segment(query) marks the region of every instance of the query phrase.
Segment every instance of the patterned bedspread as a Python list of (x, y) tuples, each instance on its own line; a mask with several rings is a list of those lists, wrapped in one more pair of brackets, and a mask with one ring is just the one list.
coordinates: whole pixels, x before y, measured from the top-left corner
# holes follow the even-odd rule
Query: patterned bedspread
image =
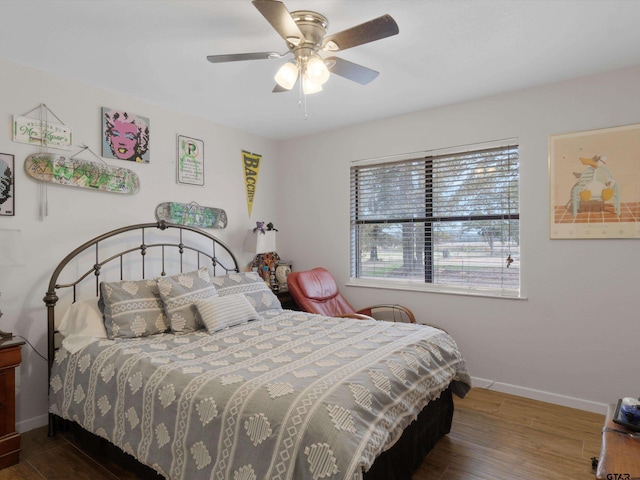
[(300, 312), (272, 310), (262, 313), (262, 319), (212, 334), (203, 331), (181, 336), (163, 334), (137, 339), (104, 340), (92, 344), (72, 355), (64, 350), (58, 350), (50, 380), (50, 412), (78, 423), (87, 430), (105, 438), (172, 480), (334, 479), (360, 479), (379, 453), (392, 446), (404, 429), (430, 400), (435, 399), (451, 382), (455, 393), (463, 397), (471, 386), (466, 365), (452, 338), (441, 330), (419, 325), (329, 318)]

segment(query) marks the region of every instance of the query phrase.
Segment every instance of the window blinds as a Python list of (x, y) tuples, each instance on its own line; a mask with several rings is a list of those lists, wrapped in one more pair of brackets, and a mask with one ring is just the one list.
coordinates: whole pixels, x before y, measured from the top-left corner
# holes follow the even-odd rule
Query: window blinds
[(511, 294), (519, 291), (519, 206), (518, 197), (519, 163), (517, 144), (441, 155), (432, 155), (400, 161), (351, 166), (351, 275), (355, 278), (398, 280), (456, 287), (499, 290)]

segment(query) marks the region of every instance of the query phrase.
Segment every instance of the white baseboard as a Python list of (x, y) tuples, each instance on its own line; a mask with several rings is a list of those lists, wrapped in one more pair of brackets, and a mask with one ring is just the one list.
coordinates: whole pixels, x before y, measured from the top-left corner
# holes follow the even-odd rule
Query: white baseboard
[(555, 404), (578, 409), (595, 413), (606, 415), (609, 405), (577, 398), (510, 384), (474, 377), (472, 377), (472, 382), (474, 387), (478, 387), (523, 397)]
[(43, 415), (39, 416), (17, 422), (16, 423), (16, 428), (17, 432), (22, 433), (44, 426), (48, 424), (48, 413)]

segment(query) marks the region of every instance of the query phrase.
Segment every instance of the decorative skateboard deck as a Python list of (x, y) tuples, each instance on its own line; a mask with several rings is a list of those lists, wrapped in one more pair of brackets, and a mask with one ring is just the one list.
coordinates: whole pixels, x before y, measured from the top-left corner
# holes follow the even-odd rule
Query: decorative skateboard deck
[(158, 205), (156, 209), (156, 216), (157, 220), (183, 225), (207, 228), (213, 228), (222, 229), (227, 226), (227, 217), (226, 212), (222, 209), (211, 207), (202, 206), (195, 203), (166, 202)]
[(60, 185), (84, 188), (107, 192), (130, 194), (136, 194), (140, 188), (139, 176), (134, 172), (128, 169), (85, 160), (67, 158), (51, 153), (38, 153), (29, 155), (25, 161), (25, 170), (28, 175), (37, 180)]

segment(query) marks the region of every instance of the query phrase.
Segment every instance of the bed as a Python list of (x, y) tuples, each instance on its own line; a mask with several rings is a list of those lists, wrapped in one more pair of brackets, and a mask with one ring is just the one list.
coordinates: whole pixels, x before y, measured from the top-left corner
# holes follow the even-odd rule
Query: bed
[(452, 393), (464, 398), (471, 386), (468, 371), (454, 340), (442, 330), (422, 325), (335, 318), (282, 309), (276, 297), (256, 274), (240, 271), (236, 258), (226, 245), (208, 233), (195, 228), (160, 222), (123, 227), (96, 237), (72, 251), (55, 269), (44, 299), (48, 313), (50, 436), (66, 420), (109, 442), (171, 480), (229, 479), (240, 480), (265, 479), (408, 479), (440, 437), (449, 432), (453, 413)]

